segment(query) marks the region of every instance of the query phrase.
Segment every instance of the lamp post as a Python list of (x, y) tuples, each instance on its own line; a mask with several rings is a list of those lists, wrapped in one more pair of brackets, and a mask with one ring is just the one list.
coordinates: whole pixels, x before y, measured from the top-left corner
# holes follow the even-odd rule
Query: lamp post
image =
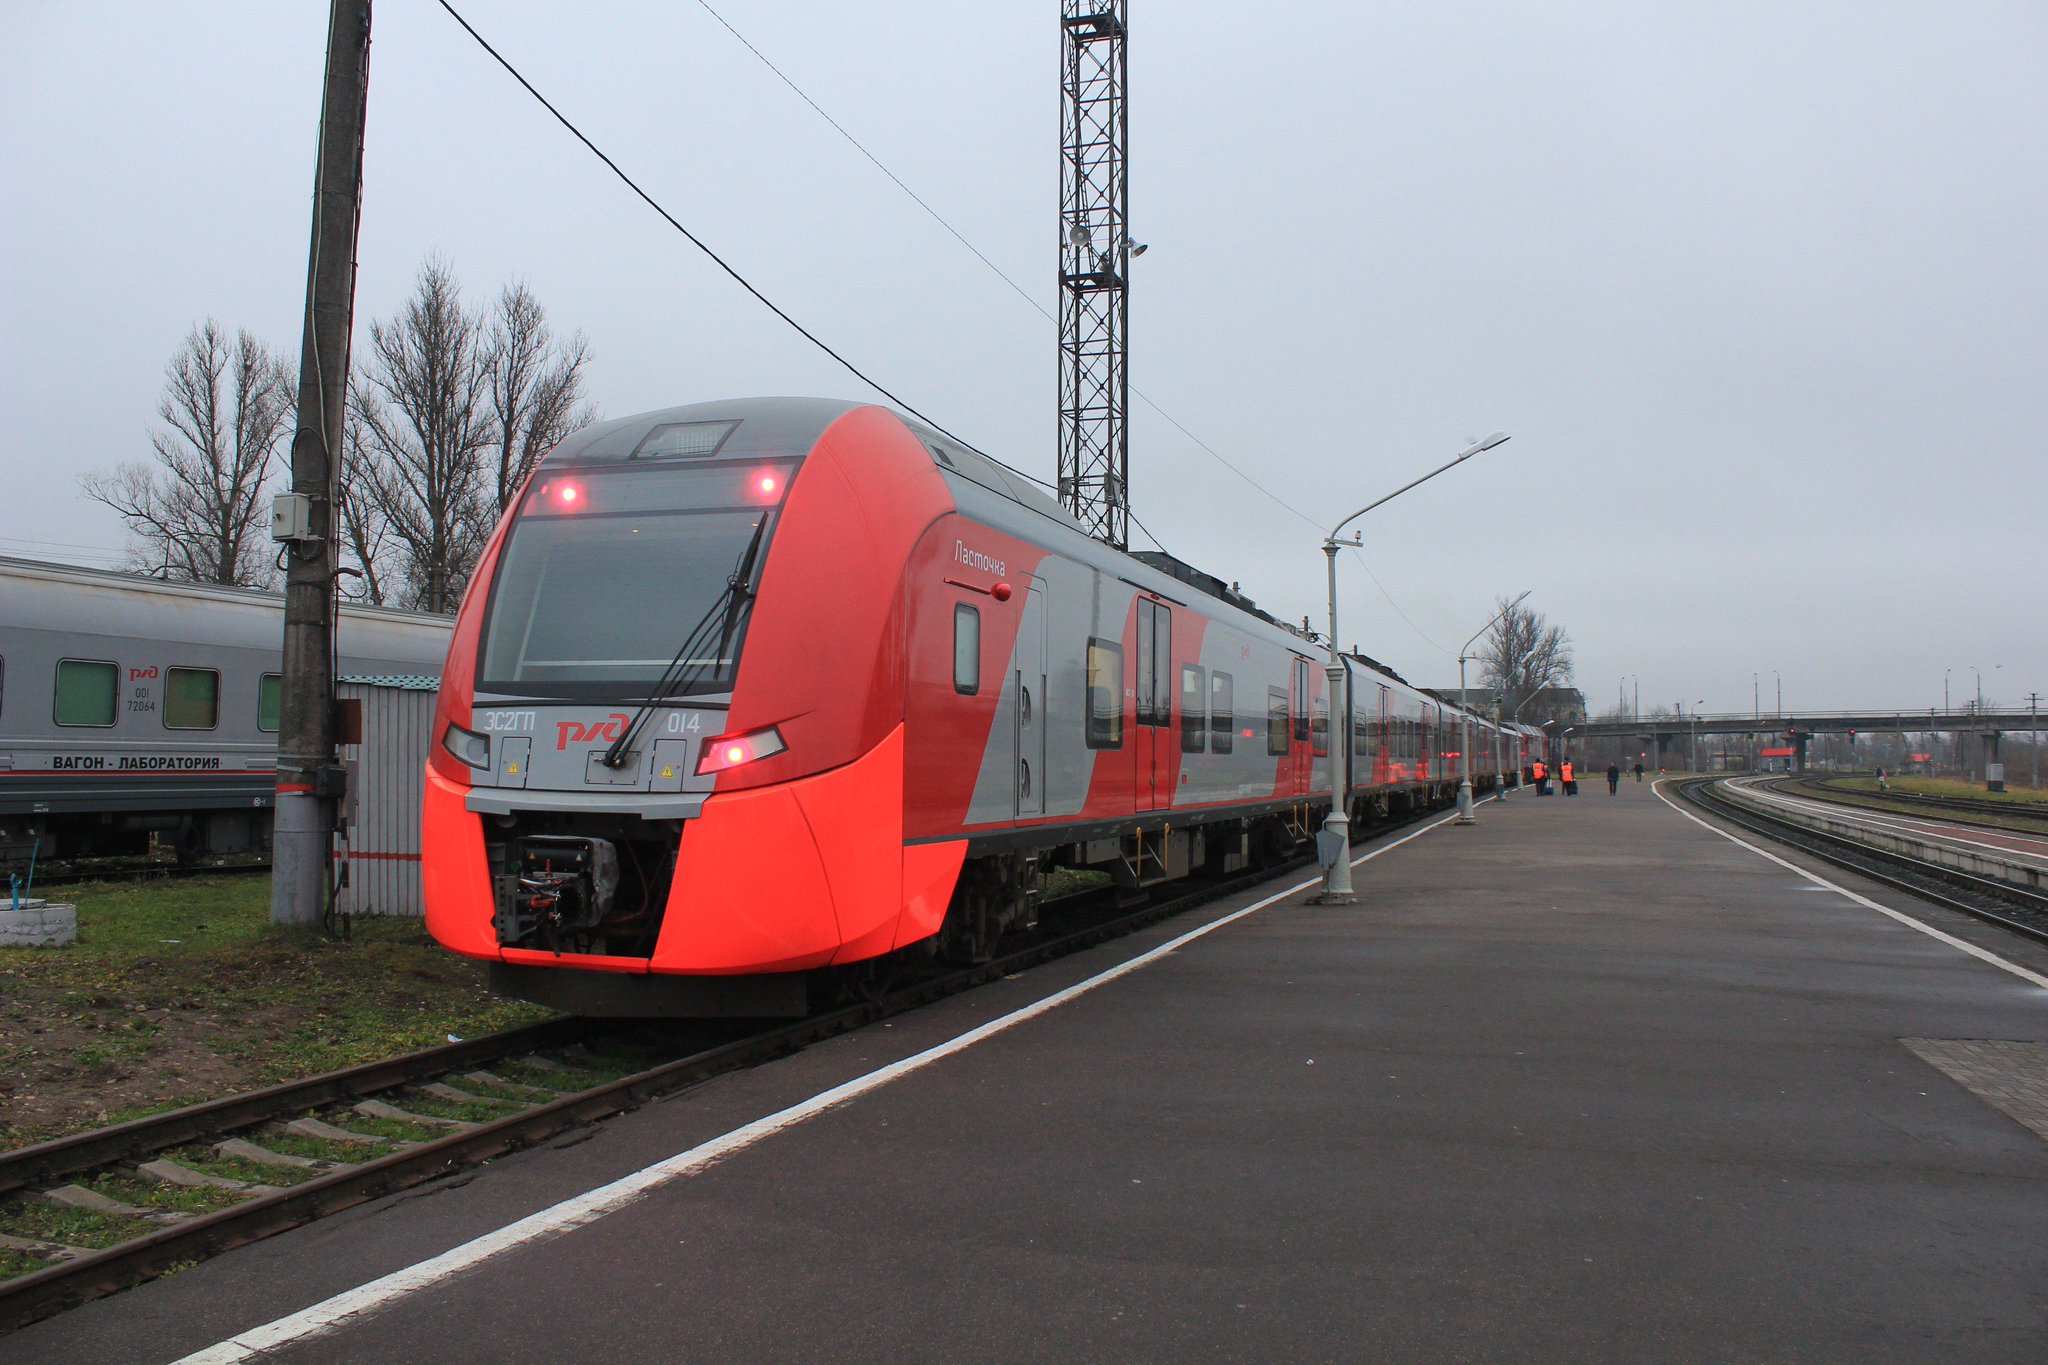
[(1782, 700), (1782, 677), (1777, 669), (1773, 669), (1777, 689), (1774, 707), (1774, 715), (1782, 717), (1783, 713)]
[(1474, 657), (1467, 653), (1477, 639), (1516, 606), (1528, 597), (1532, 590), (1526, 590), (1498, 611), (1461, 647), (1458, 660), (1460, 669), (1459, 685), (1462, 733), (1460, 759), (1461, 777), (1457, 796), (1458, 812), (1455, 823), (1466, 826), (1476, 823), (1473, 813), (1473, 795), (1470, 777), (1470, 709), (1465, 695), (1466, 685), (1465, 663)]
[(1695, 709), (1691, 718), (1691, 735), (1690, 739), (1691, 757), (1691, 770), (1696, 773), (1702, 771), (1698, 764), (1697, 731), (1698, 707), (1703, 706), (1704, 702), (1702, 698), (1694, 703)]
[[(1329, 609), (1329, 709), (1334, 729), (1338, 717), (1343, 717), (1348, 731), (1348, 698), (1338, 639), (1335, 559), (1340, 546), (1362, 546), (1362, 532), (1348, 541), (1338, 538), (1344, 527), (1383, 504), (1465, 461), (1510, 439), (1507, 433), (1497, 431), (1461, 451), (1451, 460), (1340, 520), (1323, 540), (1327, 564)], [(1348, 824), (1344, 801), (1348, 786), (1349, 744), (1331, 744), (1331, 810), (1325, 821), (1318, 851), (1325, 862), (1324, 888), (1313, 900), (1321, 904), (1349, 904), (1355, 901), (1350, 872)]]

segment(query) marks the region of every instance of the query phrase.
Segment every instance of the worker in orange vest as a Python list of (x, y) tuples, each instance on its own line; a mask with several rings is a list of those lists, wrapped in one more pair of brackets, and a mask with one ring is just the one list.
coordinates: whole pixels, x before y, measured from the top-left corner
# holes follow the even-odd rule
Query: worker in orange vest
[(1564, 793), (1573, 796), (1577, 795), (1574, 768), (1571, 762), (1567, 759), (1560, 764), (1560, 772)]
[(1545, 796), (1549, 795), (1548, 784), (1548, 770), (1544, 762), (1537, 760), (1532, 763), (1532, 773), (1539, 795)]

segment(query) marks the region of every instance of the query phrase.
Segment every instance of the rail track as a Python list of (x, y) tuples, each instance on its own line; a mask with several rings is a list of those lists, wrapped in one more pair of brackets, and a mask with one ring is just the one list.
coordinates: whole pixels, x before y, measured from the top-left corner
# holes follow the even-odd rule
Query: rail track
[(1808, 797), (1850, 806), (1873, 809), (1894, 808), (1898, 814), (1916, 811), (1943, 812), (1958, 815), (1990, 816), (2048, 829), (2048, 803), (2001, 802), (1985, 799), (1936, 796), (1900, 791), (1865, 792), (1833, 787), (1826, 780), (1793, 779), (1786, 787)]
[(1696, 779), (1678, 784), (1678, 795), (1725, 821), (1811, 854), (1817, 858), (2041, 943), (2048, 943), (2048, 896), (1835, 835), (1808, 829), (1751, 807), (1735, 804), (1719, 791), (1719, 779)]
[[(49, 1263), (0, 1283), (0, 1334), (225, 1251), (550, 1139), (725, 1073), (774, 1059), (837, 1034), (1074, 953), (1307, 866), (1306, 856), (1221, 881), (1161, 887), (1148, 904), (1122, 907), (1109, 887), (1046, 902), (1037, 938), (976, 967), (928, 972), (791, 1022), (754, 1030), (740, 1020), (661, 1025), (567, 1017), (210, 1102), (0, 1155), (0, 1202), (90, 1213), (130, 1234), (96, 1247), (0, 1237), (0, 1254), (32, 1255)], [(199, 1191), (195, 1208), (138, 1202), (142, 1188)], [(1375, 836), (1436, 814), (1428, 809), (1374, 828)]]

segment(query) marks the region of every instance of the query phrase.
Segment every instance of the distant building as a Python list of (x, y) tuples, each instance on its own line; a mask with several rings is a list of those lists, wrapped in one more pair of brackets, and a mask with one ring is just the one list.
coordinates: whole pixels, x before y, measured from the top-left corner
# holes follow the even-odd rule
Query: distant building
[[(1540, 726), (1550, 724), (1577, 724), (1588, 719), (1584, 696), (1578, 688), (1551, 686), (1542, 689), (1520, 706), (1520, 720)], [(1430, 689), (1445, 701), (1468, 708), (1476, 714), (1491, 714), (1497, 702), (1496, 688), (1443, 689)]]

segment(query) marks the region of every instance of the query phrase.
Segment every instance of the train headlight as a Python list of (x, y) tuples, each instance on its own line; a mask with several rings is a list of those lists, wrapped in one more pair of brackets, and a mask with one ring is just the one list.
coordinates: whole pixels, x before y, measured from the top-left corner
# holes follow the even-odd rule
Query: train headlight
[(487, 736), (475, 733), (451, 723), (443, 735), (443, 747), (455, 758), (470, 768), (482, 770), (490, 768), (490, 742)]
[(776, 729), (771, 727), (742, 735), (723, 737), (707, 741), (695, 769), (698, 775), (717, 773), (784, 752), (787, 747)]

